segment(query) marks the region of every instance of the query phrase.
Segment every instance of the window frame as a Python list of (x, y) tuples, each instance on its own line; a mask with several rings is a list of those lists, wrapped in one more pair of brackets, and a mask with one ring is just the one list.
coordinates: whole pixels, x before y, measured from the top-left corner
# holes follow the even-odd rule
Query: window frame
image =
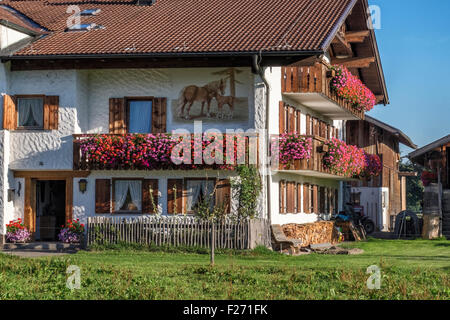
[[(144, 194), (143, 185), (144, 179), (142, 178), (112, 178), (111, 193), (111, 202), (112, 206), (111, 210), (111, 214), (119, 214), (119, 215), (123, 214), (128, 215), (143, 214), (143, 200)], [(128, 210), (116, 210), (115, 195), (115, 182), (117, 181), (141, 181), (141, 210), (132, 211)]]
[[(184, 178), (183, 185), (183, 195), (184, 201), (183, 206), (185, 209), (185, 214), (190, 215), (194, 215), (194, 212), (192, 211), (188, 211), (187, 204), (187, 185), (188, 181), (213, 181), (215, 187), (217, 183), (218, 178)], [(214, 194), (214, 205), (216, 200), (216, 199)]]
[(131, 132), (130, 131), (130, 102), (137, 101), (151, 101), (152, 105), (151, 106), (151, 112), (152, 117), (150, 121), (150, 132), (146, 133), (149, 134), (153, 133), (153, 108), (155, 104), (155, 97), (153, 96), (138, 96), (136, 97), (133, 96), (129, 97), (125, 97), (125, 106), (126, 120), (125, 118), (126, 123), (127, 133), (131, 134), (135, 134)]
[[(17, 120), (17, 126), (15, 130), (20, 131), (44, 131), (45, 107), (45, 99), (46, 95), (33, 94), (29, 95), (25, 95), (21, 94), (22, 95), (15, 95), (13, 96), (15, 101), (14, 102), (16, 106)], [(20, 126), (19, 123), (19, 99), (34, 99), (32, 98), (38, 99), (42, 99), (42, 126)]]

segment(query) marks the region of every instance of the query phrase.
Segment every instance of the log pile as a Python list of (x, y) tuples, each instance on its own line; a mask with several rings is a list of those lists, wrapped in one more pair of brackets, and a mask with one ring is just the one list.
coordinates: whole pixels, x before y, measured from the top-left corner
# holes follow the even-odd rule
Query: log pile
[(302, 247), (306, 247), (315, 244), (320, 244), (329, 243), (334, 244), (338, 242), (339, 236), (338, 232), (335, 227), (334, 221), (322, 221), (318, 222), (305, 224), (288, 224), (283, 226), (283, 230), (287, 237), (289, 238), (302, 240)]

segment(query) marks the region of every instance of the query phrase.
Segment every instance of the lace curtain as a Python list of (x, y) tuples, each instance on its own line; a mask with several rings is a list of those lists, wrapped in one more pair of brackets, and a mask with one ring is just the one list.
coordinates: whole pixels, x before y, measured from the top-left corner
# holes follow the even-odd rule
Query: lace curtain
[(43, 127), (43, 100), (40, 98), (18, 98), (18, 115), (19, 113), (18, 125), (24, 127)]
[(121, 210), (126, 202), (128, 194), (130, 194), (132, 203), (137, 207), (137, 211), (142, 211), (142, 203), (141, 199), (142, 193), (142, 185), (141, 181), (135, 180), (119, 180), (115, 182), (115, 210)]
[[(187, 195), (186, 206), (188, 212), (192, 211), (201, 198), (201, 196), (206, 197), (210, 196), (214, 189), (214, 181), (208, 180), (188, 180), (186, 185), (187, 189)], [(212, 206), (214, 205), (214, 201), (212, 198), (211, 205)]]

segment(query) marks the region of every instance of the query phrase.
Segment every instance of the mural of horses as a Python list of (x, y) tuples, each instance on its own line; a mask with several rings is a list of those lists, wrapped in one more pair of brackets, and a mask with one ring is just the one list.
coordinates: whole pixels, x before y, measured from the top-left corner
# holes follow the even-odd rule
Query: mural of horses
[[(201, 116), (205, 115), (204, 114), (204, 106), (207, 102), (207, 112), (206, 116), (209, 118), (211, 117), (210, 110), (211, 102), (214, 97), (218, 94), (224, 95), (226, 87), (226, 79), (222, 79), (217, 81), (211, 82), (204, 86), (200, 87), (193, 85), (185, 87), (181, 92), (178, 102), (179, 102), (180, 108), (178, 116), (187, 120), (191, 119), (190, 111), (193, 103), (197, 101), (202, 103), (201, 111)], [(188, 105), (186, 115), (185, 113), (185, 109), (186, 105)]]

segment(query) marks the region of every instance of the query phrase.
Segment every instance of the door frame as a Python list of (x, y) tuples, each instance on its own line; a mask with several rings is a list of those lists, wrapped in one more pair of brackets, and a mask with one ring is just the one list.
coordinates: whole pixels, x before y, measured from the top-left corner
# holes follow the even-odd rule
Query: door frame
[(57, 181), (66, 181), (65, 194), (65, 224), (67, 224), (67, 220), (72, 220), (73, 216), (73, 181), (75, 177), (86, 177), (91, 173), (88, 171), (79, 172), (75, 171), (14, 171), (14, 178), (25, 178), (24, 199), (24, 223), (27, 228), (32, 234), (32, 238), (34, 239), (36, 228), (36, 181), (46, 181), (50, 180)]

